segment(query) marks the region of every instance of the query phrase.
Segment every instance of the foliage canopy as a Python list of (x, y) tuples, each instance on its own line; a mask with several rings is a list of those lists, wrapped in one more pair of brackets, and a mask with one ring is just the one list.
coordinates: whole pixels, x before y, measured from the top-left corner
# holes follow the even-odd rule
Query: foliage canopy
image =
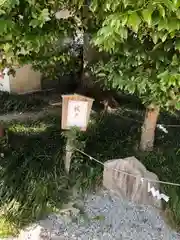
[(101, 50), (105, 50), (111, 54), (111, 60), (105, 63), (101, 62), (94, 67), (94, 70), (99, 79), (105, 79), (106, 87), (120, 89), (132, 94), (136, 93), (142, 100), (145, 104), (154, 104), (168, 109), (172, 108), (180, 109), (180, 18), (180, 1), (174, 0), (139, 0), (135, 1), (131, 0), (108, 0), (104, 1), (96, 0), (92, 0), (91, 9), (95, 15), (100, 26), (98, 31), (94, 38), (94, 43)]
[[(67, 0), (65, 1), (49, 0), (45, 1), (41, 0), (37, 1), (31, 0), (0, 0), (0, 47), (1, 67), (22, 63), (26, 63), (40, 60), (42, 61), (44, 56), (50, 62), (59, 61), (64, 62), (67, 60), (65, 56), (61, 54), (53, 56), (52, 52), (60, 53), (58, 47), (64, 37), (71, 36), (73, 35), (77, 27), (77, 22), (74, 16), (78, 13), (79, 5), (81, 1), (77, 2), (76, 0), (72, 1)], [(70, 18), (57, 17), (57, 12), (67, 7), (69, 10), (74, 12), (74, 15), (69, 17)]]

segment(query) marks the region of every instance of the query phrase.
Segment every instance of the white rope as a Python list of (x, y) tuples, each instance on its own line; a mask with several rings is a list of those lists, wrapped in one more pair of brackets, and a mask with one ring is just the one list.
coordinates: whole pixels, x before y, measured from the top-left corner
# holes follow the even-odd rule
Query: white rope
[[(157, 127), (159, 128), (166, 127), (172, 127), (172, 128), (174, 127), (177, 128), (175, 127), (180, 128), (180, 124), (175, 124), (177, 125), (173, 124), (169, 124), (157, 123)], [(143, 124), (143, 121), (141, 121), (136, 119), (130, 118), (132, 117), (127, 117), (120, 115), (121, 118), (136, 122), (142, 124)]]
[[(180, 186), (180, 184), (176, 183), (168, 182), (166, 181), (154, 180), (146, 178), (143, 178), (142, 176), (141, 181), (147, 180), (146, 181), (154, 183), (160, 183), (168, 185), (176, 186)], [(89, 159), (94, 161), (100, 164), (105, 167), (106, 167), (104, 163), (98, 160), (79, 149), (78, 148), (74, 148), (75, 150), (88, 157)], [(139, 177), (139, 176), (126, 172), (125, 171), (113, 168), (111, 169), (117, 172), (125, 174), (131, 176), (135, 178)]]

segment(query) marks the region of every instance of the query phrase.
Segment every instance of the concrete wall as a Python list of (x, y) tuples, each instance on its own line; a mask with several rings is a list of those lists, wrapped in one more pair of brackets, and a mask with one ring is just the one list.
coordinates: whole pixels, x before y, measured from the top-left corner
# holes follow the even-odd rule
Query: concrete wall
[(25, 65), (19, 68), (15, 68), (16, 72), (15, 76), (10, 75), (10, 91), (14, 93), (24, 93), (36, 91), (41, 90), (41, 78), (42, 74), (39, 72), (32, 69), (31, 65)]

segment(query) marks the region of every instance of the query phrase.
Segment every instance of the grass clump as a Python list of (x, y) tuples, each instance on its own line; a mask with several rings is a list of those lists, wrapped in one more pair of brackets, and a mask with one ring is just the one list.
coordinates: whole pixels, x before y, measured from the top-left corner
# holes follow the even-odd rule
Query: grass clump
[[(67, 199), (69, 190), (68, 183), (68, 178), (65, 173), (62, 159), (64, 140), (60, 132), (59, 126), (56, 121), (56, 119), (48, 119), (46, 123), (47, 125), (54, 120), (54, 125), (47, 128), (44, 132), (40, 131), (39, 133), (19, 132), (15, 131), (20, 128), (12, 127), (12, 125), (16, 125), (16, 123), (11, 123), (8, 140), (8, 144), (1, 140), (1, 151), (4, 155), (0, 162), (0, 182), (1, 186), (0, 191), (0, 207), (5, 213), (8, 220), (14, 223), (19, 229), (32, 221), (37, 219), (49, 213), (52, 209), (60, 207), (63, 202)], [(35, 122), (34, 126), (41, 128), (42, 122)], [(24, 124), (23, 128), (28, 126), (32, 124), (31, 122)]]
[(48, 100), (47, 100), (40, 95), (43, 95), (39, 93), (27, 94), (25, 95), (11, 94), (7, 92), (0, 92), (0, 114), (5, 114), (11, 112), (17, 111), (18, 112), (30, 111), (35, 110), (39, 110), (48, 105)]

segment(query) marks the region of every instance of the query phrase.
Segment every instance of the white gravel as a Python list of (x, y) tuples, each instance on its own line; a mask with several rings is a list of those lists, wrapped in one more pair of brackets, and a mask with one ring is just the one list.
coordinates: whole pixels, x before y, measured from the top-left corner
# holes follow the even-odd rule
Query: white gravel
[(105, 191), (105, 192), (98, 194), (93, 194), (85, 196), (85, 200), (76, 204), (76, 208), (71, 208), (71, 211), (64, 211), (63, 214), (54, 214), (48, 217), (47, 219), (40, 221), (38, 227), (43, 229), (46, 238), (36, 238), (29, 234), (32, 231), (37, 231), (37, 225), (33, 230), (29, 230), (18, 239), (26, 240), (27, 239), (34, 240), (38, 239), (55, 240), (124, 240), (176, 240), (180, 239), (180, 235), (169, 228), (165, 223), (157, 210), (150, 206), (138, 205), (118, 198), (114, 196), (110, 197), (109, 193)]

